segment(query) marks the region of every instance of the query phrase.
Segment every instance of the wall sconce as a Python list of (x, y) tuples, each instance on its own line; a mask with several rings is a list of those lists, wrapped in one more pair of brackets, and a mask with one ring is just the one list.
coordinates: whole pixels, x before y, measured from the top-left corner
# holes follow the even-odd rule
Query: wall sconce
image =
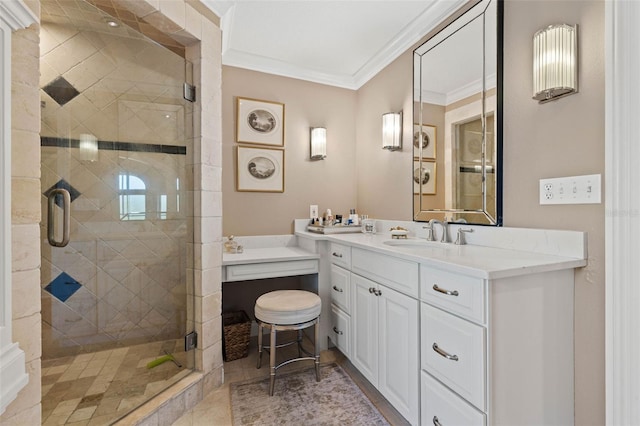
[(382, 148), (392, 151), (399, 150), (402, 148), (402, 112), (395, 113), (391, 112), (383, 114), (382, 119)]
[(79, 156), (81, 160), (85, 161), (96, 162), (99, 158), (98, 145), (98, 141), (97, 137), (91, 134), (80, 134), (79, 147)]
[(577, 34), (577, 25), (557, 24), (543, 29), (536, 32), (533, 38), (533, 98), (542, 103), (557, 99), (578, 92)]
[(311, 127), (310, 130), (310, 156), (311, 160), (321, 160), (326, 158), (326, 128), (320, 127)]

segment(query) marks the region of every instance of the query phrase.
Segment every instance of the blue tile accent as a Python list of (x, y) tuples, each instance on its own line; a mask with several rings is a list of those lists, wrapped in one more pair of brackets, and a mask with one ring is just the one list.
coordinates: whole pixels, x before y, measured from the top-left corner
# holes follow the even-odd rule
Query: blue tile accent
[[(47, 190), (43, 193), (47, 198), (52, 190), (60, 188), (69, 191), (70, 197), (70, 201), (72, 202), (82, 194), (65, 180), (61, 178), (61, 180)], [(55, 203), (61, 208), (63, 208), (63, 197), (59, 194), (56, 195)]]
[(48, 284), (44, 289), (63, 302), (64, 302), (76, 292), (82, 285), (72, 277), (63, 272), (61, 274)]

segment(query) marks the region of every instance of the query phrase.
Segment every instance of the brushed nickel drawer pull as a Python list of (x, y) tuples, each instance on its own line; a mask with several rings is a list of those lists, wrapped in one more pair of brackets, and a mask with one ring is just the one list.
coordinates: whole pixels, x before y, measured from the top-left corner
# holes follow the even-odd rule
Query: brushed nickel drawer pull
[(433, 342), (432, 349), (440, 355), (450, 360), (454, 361), (458, 361), (458, 356), (456, 355), (451, 355), (438, 347), (437, 343)]
[(436, 426), (442, 426), (437, 416), (434, 416), (433, 419), (433, 425)]
[(339, 253), (334, 252), (333, 251), (332, 256), (339, 258), (342, 258), (343, 256), (343, 255)]
[(452, 291), (440, 288), (437, 284), (434, 284), (433, 287), (434, 290), (441, 293), (448, 295), (454, 296), (458, 296), (459, 294), (460, 293), (456, 290)]
[(334, 290), (341, 293), (343, 292), (343, 289), (339, 288), (338, 287), (334, 285), (332, 288), (334, 289), (332, 290)]
[(339, 330), (334, 326), (333, 329), (334, 332), (339, 335), (343, 335), (344, 334), (343, 332)]

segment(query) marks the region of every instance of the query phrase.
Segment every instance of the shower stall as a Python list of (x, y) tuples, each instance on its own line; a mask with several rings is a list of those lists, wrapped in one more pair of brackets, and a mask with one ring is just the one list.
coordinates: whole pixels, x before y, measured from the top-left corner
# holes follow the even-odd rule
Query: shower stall
[(111, 423), (189, 373), (194, 364), (192, 352), (185, 352), (184, 337), (194, 309), (188, 282), (192, 284), (193, 256), (186, 248), (193, 239), (193, 118), (191, 102), (184, 99), (190, 64), (181, 56), (149, 39), (123, 22), (80, 0), (42, 0), (41, 45), (41, 224), (42, 376), (43, 421), (66, 415), (68, 422), (91, 420), (97, 423)]

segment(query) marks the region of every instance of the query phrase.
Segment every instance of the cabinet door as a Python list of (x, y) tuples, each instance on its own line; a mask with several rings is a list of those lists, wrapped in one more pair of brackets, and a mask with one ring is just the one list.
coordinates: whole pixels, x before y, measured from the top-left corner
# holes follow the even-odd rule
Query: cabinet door
[(351, 314), (350, 291), (350, 272), (342, 268), (335, 265), (331, 265), (331, 301), (346, 313)]
[(484, 411), (486, 407), (485, 388), (485, 361), (486, 357), (485, 344), (485, 329), (473, 323), (431, 306), (425, 303), (421, 303), (421, 316), (422, 368), (478, 408)]
[(350, 344), (351, 340), (350, 329), (350, 316), (336, 306), (332, 304), (331, 309), (331, 330), (329, 335), (332, 341), (336, 346), (345, 356), (350, 357)]
[(354, 365), (373, 385), (377, 387), (378, 355), (379, 350), (378, 339), (378, 298), (369, 289), (377, 289), (377, 284), (371, 281), (351, 273), (352, 303), (352, 311), (351, 315), (353, 336), (351, 350), (352, 355), (351, 360)]
[(419, 424), (419, 305), (418, 301), (384, 286), (378, 286), (378, 306), (379, 312), (378, 323), (379, 349), (380, 353), (379, 364), (378, 389), (393, 406), (412, 424)]
[(421, 424), (426, 425), (436, 424), (447, 425), (486, 426), (486, 415), (473, 407), (461, 398), (423, 371), (421, 374), (422, 378), (421, 383), (421, 412), (422, 420)]

